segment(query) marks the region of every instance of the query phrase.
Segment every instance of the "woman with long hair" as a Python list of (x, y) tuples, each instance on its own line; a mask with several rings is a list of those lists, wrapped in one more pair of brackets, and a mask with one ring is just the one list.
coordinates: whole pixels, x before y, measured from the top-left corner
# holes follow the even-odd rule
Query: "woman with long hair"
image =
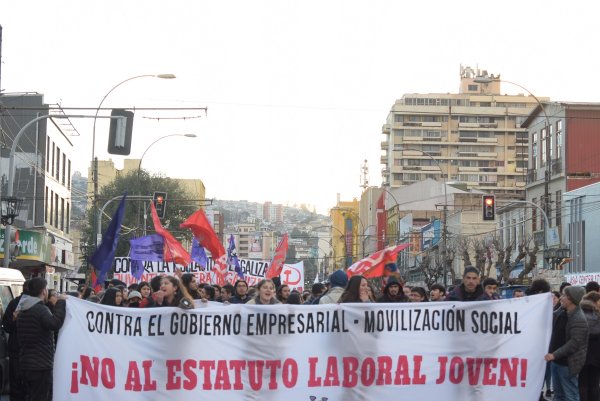
[(371, 302), (369, 296), (369, 287), (367, 279), (360, 275), (355, 275), (357, 276), (353, 276), (349, 279), (344, 291), (340, 297), (339, 303), (348, 303), (367, 302)]
[(147, 298), (151, 295), (151, 288), (149, 283), (145, 281), (142, 281), (138, 283), (138, 287), (137, 291), (141, 294), (143, 300)]
[(258, 294), (253, 299), (249, 300), (246, 304), (251, 305), (249, 304), (265, 305), (280, 304), (276, 297), (275, 285), (273, 281), (269, 279), (263, 279), (256, 285)]
[(181, 282), (186, 289), (190, 296), (194, 299), (201, 299), (202, 297), (199, 291), (198, 283), (197, 283), (195, 275), (191, 273), (185, 273), (181, 275)]
[(116, 306), (120, 307), (123, 306), (123, 295), (120, 289), (116, 287), (111, 287), (106, 290), (101, 300), (100, 304), (112, 306)]
[(161, 281), (160, 291), (163, 293), (163, 301), (161, 306), (167, 306), (180, 307), (184, 309), (192, 309), (194, 306), (193, 300), (185, 288), (175, 276), (164, 276)]

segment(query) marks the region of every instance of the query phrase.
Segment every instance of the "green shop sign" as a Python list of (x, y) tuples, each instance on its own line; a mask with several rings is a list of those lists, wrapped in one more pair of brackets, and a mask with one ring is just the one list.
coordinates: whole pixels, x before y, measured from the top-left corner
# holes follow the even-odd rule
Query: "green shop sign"
[[(21, 260), (35, 260), (50, 264), (50, 258), (51, 242), (50, 237), (41, 232), (25, 230), (14, 229), (11, 231), (10, 246), (10, 254), (11, 256)], [(0, 232), (0, 251), (3, 258), (4, 256), (4, 239), (5, 231), (3, 228)]]

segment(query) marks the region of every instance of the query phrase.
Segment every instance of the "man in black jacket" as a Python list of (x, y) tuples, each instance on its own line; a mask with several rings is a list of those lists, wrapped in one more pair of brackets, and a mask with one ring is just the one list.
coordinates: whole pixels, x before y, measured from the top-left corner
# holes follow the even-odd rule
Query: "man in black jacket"
[(19, 310), (17, 318), (17, 328), (19, 335), (19, 351), (21, 372), (27, 388), (27, 401), (47, 401), (52, 383), (52, 371), (54, 355), (54, 331), (59, 330), (65, 320), (66, 306), (64, 295), (60, 297), (56, 303), (53, 314), (45, 304), (48, 293), (46, 280), (38, 277), (31, 279), (29, 285), (29, 297), (22, 299), (19, 305)]
[(5, 332), (9, 334), (7, 346), (9, 358), (9, 373), (10, 395), (10, 401), (25, 401), (25, 388), (22, 379), (19, 364), (19, 351), (15, 312), (22, 297), (28, 295), (28, 289), (29, 279), (23, 283), (23, 293), (10, 301), (2, 318), (2, 325)]

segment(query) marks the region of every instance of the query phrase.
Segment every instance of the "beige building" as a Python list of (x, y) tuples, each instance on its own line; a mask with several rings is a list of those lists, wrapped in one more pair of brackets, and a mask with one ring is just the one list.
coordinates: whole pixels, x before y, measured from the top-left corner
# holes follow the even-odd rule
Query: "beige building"
[[(140, 159), (124, 159), (124, 164), (123, 169), (120, 170), (116, 168), (114, 162), (110, 159), (108, 160), (98, 160), (98, 191), (100, 192), (102, 188), (110, 183), (121, 175), (125, 175), (138, 170), (140, 163)], [(200, 208), (204, 206), (205, 192), (205, 187), (201, 179), (184, 179), (172, 178), (179, 182), (179, 183), (193, 198), (198, 200), (198, 207)], [(89, 179), (87, 190), (89, 202), (88, 206), (90, 208), (94, 193), (93, 180)], [(92, 172), (90, 167), (88, 170), (88, 177), (92, 177)]]
[(526, 129), (520, 127), (537, 103), (536, 98), (522, 94), (512, 95), (501, 94), (500, 81), (483, 84), (477, 83), (475, 77), (487, 76), (487, 72), (461, 67), (459, 94), (406, 94), (394, 104), (383, 127), (384, 139), (381, 144), (383, 185), (393, 188), (402, 187), (428, 178), (443, 181), (466, 183), (467, 188), (490, 192), (500, 197), (524, 199), (528, 162), (528, 134)]

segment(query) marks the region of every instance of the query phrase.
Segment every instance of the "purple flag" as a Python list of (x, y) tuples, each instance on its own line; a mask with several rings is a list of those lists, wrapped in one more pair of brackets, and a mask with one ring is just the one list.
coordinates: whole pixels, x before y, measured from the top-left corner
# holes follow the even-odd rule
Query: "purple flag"
[(131, 260), (150, 261), (163, 261), (163, 252), (164, 242), (163, 237), (158, 234), (150, 235), (130, 240), (131, 247), (130, 252), (130, 256)]
[(245, 278), (244, 277), (244, 274), (241, 268), (237, 254), (236, 250), (234, 237), (231, 233), (229, 240), (229, 245), (227, 251), (228, 258), (228, 262), (229, 264), (234, 266), (236, 272), (241, 279)]
[(206, 268), (206, 267), (208, 263), (208, 259), (204, 248), (199, 244), (198, 240), (194, 237), (193, 240), (192, 244), (191, 257), (194, 261), (204, 268)]

